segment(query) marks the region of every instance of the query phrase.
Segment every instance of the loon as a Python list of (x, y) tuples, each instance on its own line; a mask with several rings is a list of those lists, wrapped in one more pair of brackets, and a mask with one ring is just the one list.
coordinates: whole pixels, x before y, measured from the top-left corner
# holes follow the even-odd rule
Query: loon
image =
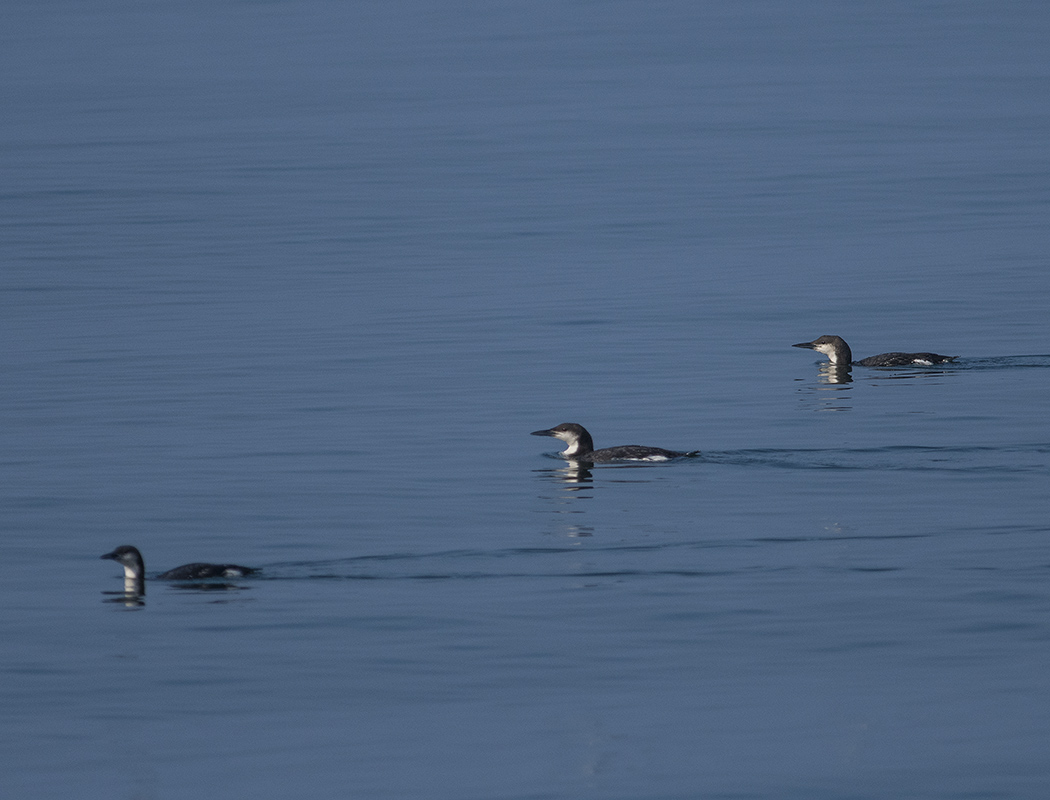
[(560, 439), (569, 445), (559, 455), (572, 460), (592, 463), (622, 461), (667, 461), (675, 458), (697, 456), (699, 451), (680, 452), (653, 447), (630, 445), (594, 450), (592, 436), (583, 426), (573, 423), (563, 423), (549, 429), (530, 432), (536, 436), (548, 436)]
[[(259, 569), (230, 564), (189, 563), (172, 569), (158, 575), (157, 579), (178, 581), (214, 578), (227, 578), (242, 577), (256, 573)], [(145, 573), (144, 560), (139, 550), (135, 546), (123, 545), (99, 558), (113, 560), (123, 565), (126, 583), (136, 585), (141, 589), (144, 585)]]
[(791, 346), (814, 350), (828, 356), (831, 364), (842, 366), (856, 365), (870, 367), (889, 367), (911, 365), (922, 365), (927, 366), (955, 361), (955, 357), (926, 352), (911, 353), (893, 352), (871, 356), (857, 361), (852, 361), (852, 354), (848, 345), (841, 337), (825, 335), (810, 342), (797, 343)]

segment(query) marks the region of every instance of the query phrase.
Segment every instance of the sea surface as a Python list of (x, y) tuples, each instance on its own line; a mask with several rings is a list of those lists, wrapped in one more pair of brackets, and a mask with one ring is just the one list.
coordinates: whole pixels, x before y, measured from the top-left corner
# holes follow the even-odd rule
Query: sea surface
[[(625, 1), (567, 2), (9, 0), (0, 30), (0, 797), (37, 799), (346, 798), (365, 800), (881, 800), (891, 798), (1046, 799), (1050, 792), (1050, 6), (1044, 2)], [(557, 457), (558, 441), (528, 434), (564, 422), (585, 424), (599, 446), (647, 444), (702, 454), (666, 464), (574, 466)], [(142, 549), (150, 576), (192, 560), (259, 566), (258, 577), (183, 585), (148, 579), (145, 596), (126, 595), (119, 565), (98, 558), (123, 543)], [(816, 353), (790, 346), (828, 333), (845, 337), (857, 358), (897, 349), (958, 355), (948, 366), (830, 372)]]

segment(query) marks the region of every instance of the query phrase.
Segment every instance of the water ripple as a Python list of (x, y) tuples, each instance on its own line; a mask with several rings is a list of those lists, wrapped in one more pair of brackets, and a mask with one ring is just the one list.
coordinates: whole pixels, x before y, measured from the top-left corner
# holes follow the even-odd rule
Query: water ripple
[(1050, 472), (1050, 443), (1035, 443), (1000, 446), (929, 446), (901, 445), (871, 448), (787, 449), (765, 448), (715, 452), (707, 450), (702, 457), (705, 462), (735, 466), (762, 466), (789, 469), (835, 470), (921, 471), (980, 473), (1033, 473)]

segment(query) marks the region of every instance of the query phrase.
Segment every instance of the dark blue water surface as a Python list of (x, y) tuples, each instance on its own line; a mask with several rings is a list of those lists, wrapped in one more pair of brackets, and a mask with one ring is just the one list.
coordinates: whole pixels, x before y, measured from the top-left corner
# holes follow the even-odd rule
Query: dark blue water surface
[[(477, 800), (755, 798), (1045, 798), (1050, 787), (1050, 56), (1050, 6), (1041, 2), (222, 2), (8, 2), (0, 29), (0, 524), (4, 541), (0, 588), (0, 795), (15, 798), (299, 797)], [(666, 464), (575, 468), (551, 456), (557, 442), (527, 434), (568, 420), (588, 426), (598, 447), (634, 443), (703, 451), (700, 458)], [(261, 576), (202, 587), (149, 582), (145, 598), (125, 598), (119, 567), (97, 557), (123, 543), (138, 545), (152, 574), (192, 560), (230, 561), (263, 568)], [(930, 350), (961, 357), (954, 365), (832, 373), (791, 343), (841, 334), (858, 358), (889, 350)]]

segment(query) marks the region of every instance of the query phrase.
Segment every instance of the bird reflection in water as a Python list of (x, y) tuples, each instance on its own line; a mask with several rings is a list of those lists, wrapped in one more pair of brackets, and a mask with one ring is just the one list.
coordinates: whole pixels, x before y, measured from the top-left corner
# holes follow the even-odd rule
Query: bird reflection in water
[(845, 411), (852, 408), (853, 377), (850, 366), (825, 362), (818, 365), (817, 379), (814, 383), (808, 380), (798, 379), (803, 385), (798, 389), (803, 395), (802, 402), (808, 405), (815, 404), (818, 411)]
[(583, 462), (572, 460), (568, 460), (565, 467), (552, 470), (551, 471), (556, 478), (570, 487), (575, 486), (589, 484), (593, 484), (593, 476), (590, 468), (594, 466), (588, 462)]
[(123, 592), (111, 591), (103, 591), (102, 594), (109, 596), (102, 602), (120, 604), (132, 609), (145, 606), (145, 589), (144, 580), (125, 576), (124, 581), (124, 588)]
[(823, 384), (847, 384), (853, 381), (850, 365), (835, 364), (828, 362), (824, 362), (819, 365), (818, 372), (818, 381)]
[(592, 463), (569, 460), (562, 467), (534, 470), (541, 475), (548, 476), (555, 481), (566, 484), (566, 489), (572, 490), (593, 484), (593, 476), (591, 471)]
[(567, 525), (562, 533), (567, 537), (572, 538), (582, 538), (594, 536), (595, 529), (591, 526), (579, 525)]

